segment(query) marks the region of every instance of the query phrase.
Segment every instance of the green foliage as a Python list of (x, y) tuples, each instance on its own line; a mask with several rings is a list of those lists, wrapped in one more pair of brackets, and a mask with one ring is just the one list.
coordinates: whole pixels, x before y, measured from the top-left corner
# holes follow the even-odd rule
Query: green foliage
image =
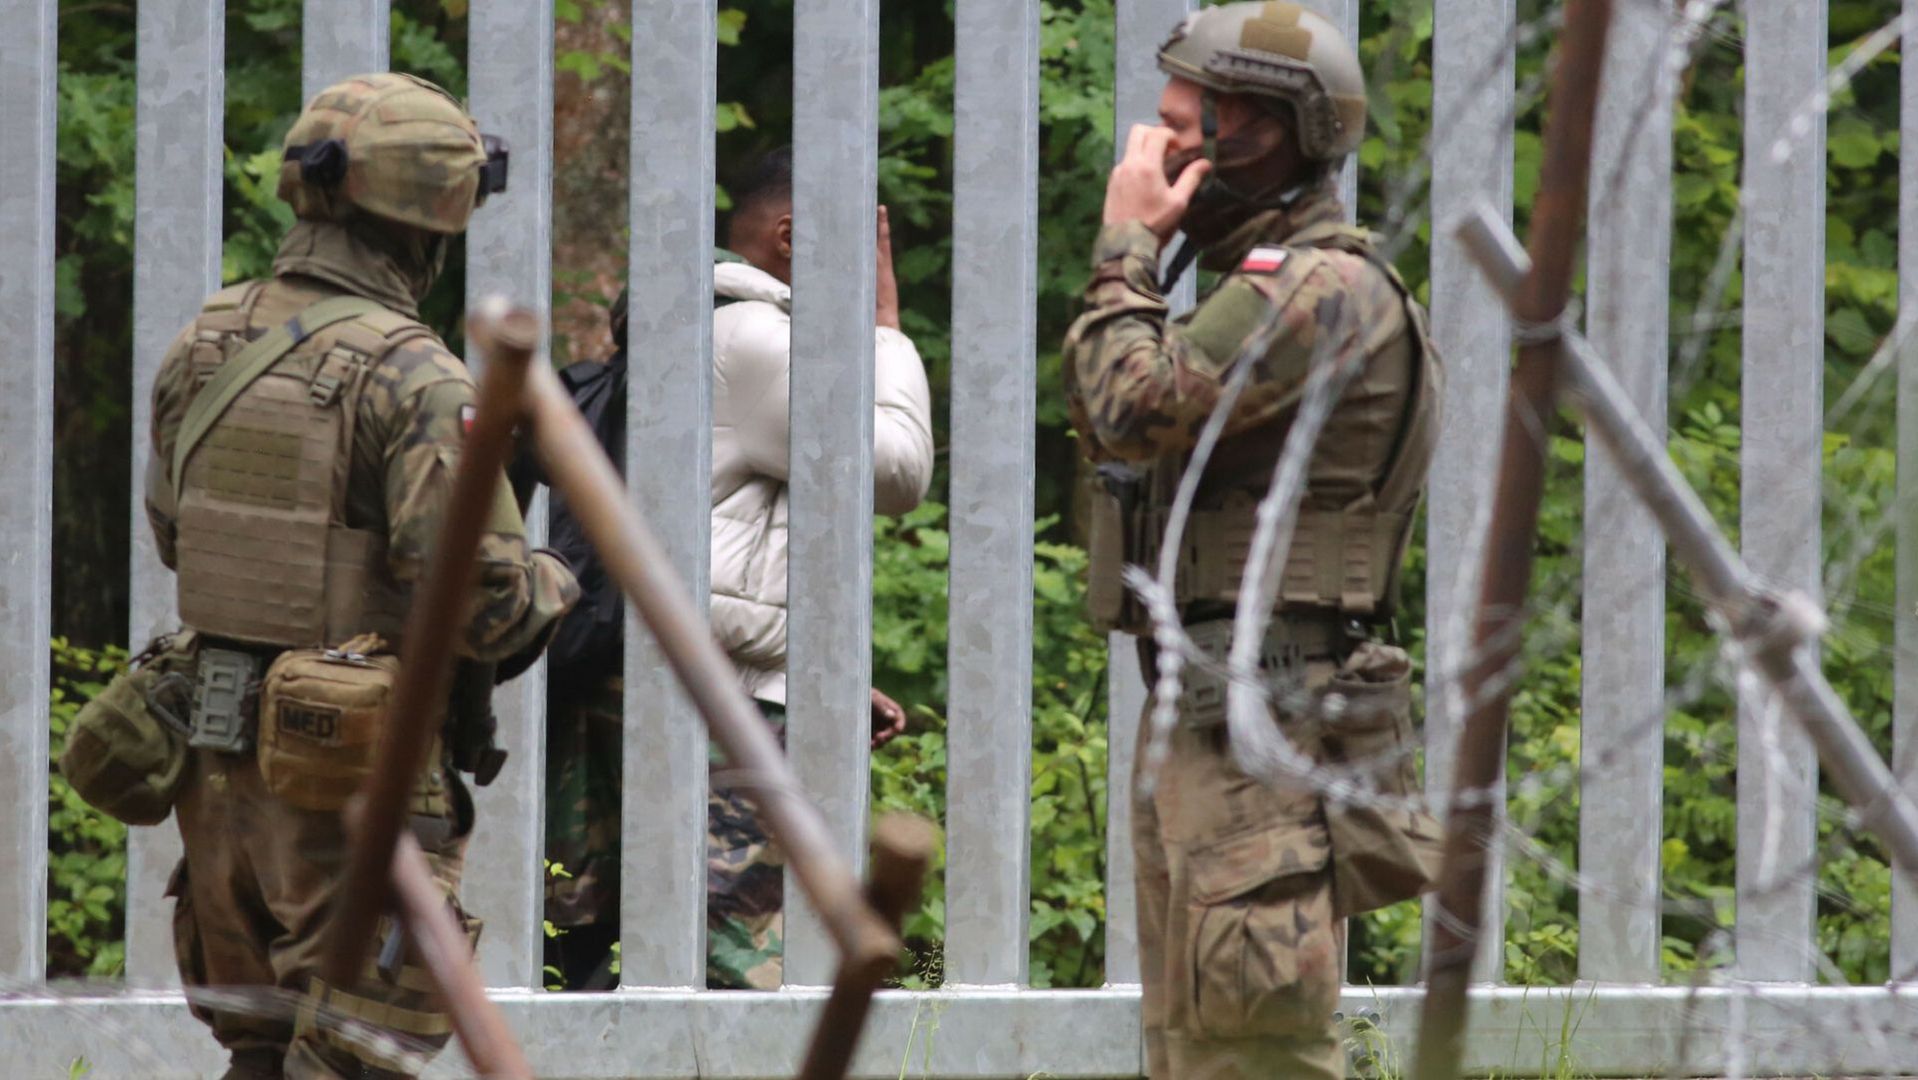
[[(1105, 731), (1105, 643), (1082, 619), (1084, 554), (1072, 546), (1042, 542), (1035, 547), (1031, 820), (1031, 977), (1035, 986), (1097, 986), (1103, 981), (1105, 818), (1107, 751)], [(872, 802), (874, 812), (909, 811), (938, 822), (944, 817), (947, 726), (938, 703), (946, 701), (946, 583), (949, 547), (945, 506), (929, 501), (901, 519), (877, 523), (874, 546), (874, 683), (902, 702), (912, 716), (911, 731), (873, 755)], [(938, 944), (943, 937), (945, 881), (943, 848), (919, 910), (908, 916), (904, 930), (919, 960), (908, 986), (938, 982)]]
[[(126, 903), (126, 826), (86, 804), (54, 767), (49, 771), (48, 976), (112, 976), (124, 967), (123, 927)], [(57, 758), (79, 709), (126, 665), (126, 652), (113, 646), (99, 652), (72, 645), (57, 637), (51, 644), (53, 687), (50, 705), (50, 745)]]

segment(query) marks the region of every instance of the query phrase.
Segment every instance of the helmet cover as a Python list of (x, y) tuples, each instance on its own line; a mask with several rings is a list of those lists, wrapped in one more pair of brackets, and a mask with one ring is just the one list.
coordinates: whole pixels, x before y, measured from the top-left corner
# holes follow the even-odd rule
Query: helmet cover
[(302, 219), (340, 221), (357, 211), (443, 235), (463, 233), (472, 214), (490, 192), (504, 190), (506, 154), (502, 143), (482, 136), (469, 114), (448, 92), (425, 80), (398, 72), (353, 76), (316, 94), (287, 133), (277, 192)]
[(1194, 11), (1177, 26), (1157, 54), (1159, 66), (1166, 74), (1193, 82), (1214, 93), (1251, 95), (1281, 101), (1291, 105), (1301, 152), (1309, 160), (1334, 161), (1355, 152), (1363, 138), (1367, 112), (1366, 88), (1360, 60), (1341, 32), (1327, 18), (1297, 3), (1280, 0), (1245, 0)]

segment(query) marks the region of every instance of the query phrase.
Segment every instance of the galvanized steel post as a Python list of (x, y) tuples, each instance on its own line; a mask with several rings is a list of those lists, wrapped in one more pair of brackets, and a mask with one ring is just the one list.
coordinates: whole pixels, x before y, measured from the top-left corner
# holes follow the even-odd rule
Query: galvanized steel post
[(388, 70), (389, 59), (390, 0), (304, 0), (301, 28), (302, 60), (301, 76), (302, 98), (308, 100), (326, 87), (354, 75)]
[[(1339, 28), (1355, 52), (1359, 45), (1359, 17), (1362, 0), (1315, 0), (1323, 9), (1323, 14)], [(1348, 222), (1356, 221), (1358, 192), (1358, 156), (1355, 152), (1342, 165), (1338, 189)]]
[[(1473, 653), (1460, 678), (1468, 705), (1457, 742), (1441, 872), (1425, 970), (1428, 991), (1422, 1008), (1415, 1074), (1423, 1080), (1449, 1080), (1459, 1072), (1466, 1007), (1466, 989), (1487, 940), (1499, 941), (1499, 920), (1485, 909), (1486, 886), (1496, 872), (1502, 805), (1470, 795), (1495, 790), (1503, 774), (1510, 702), (1523, 671), (1522, 644), (1528, 621), (1528, 592), (1560, 380), (1556, 343), (1537, 338), (1525, 345), (1511, 380), (1501, 430), (1498, 474), (1471, 637)], [(1595, 118), (1612, 14), (1612, 0), (1569, 0), (1552, 77), (1548, 116), (1529, 245), (1534, 260), (1512, 311), (1533, 327), (1555, 326), (1564, 315), (1570, 296), (1587, 206)]]
[[(1597, 886), (1580, 892), (1579, 977), (1596, 981), (1651, 983), (1659, 980), (1661, 935), (1660, 886), (1663, 780), (1665, 538), (1602, 442), (1595, 442), (1586, 457), (1580, 803), (1578, 864)], [(1670, 276), (1673, 71), (1670, 62), (1671, 13), (1662, 6), (1627, 4), (1616, 14), (1603, 79), (1611, 94), (1597, 118), (1589, 211), (1587, 320), (1595, 347), (1618, 364), (1617, 374), (1640, 415), (1662, 435), (1665, 426)]]
[(48, 726), (52, 526), (56, 110), (58, 6), (54, 0), (10, 0), (2, 6), (9, 30), (0, 44), (0, 140), (0, 246), (8, 272), (0, 276), (0, 335), (14, 356), (0, 369), (0, 429), (10, 447), (4, 494), (0, 498), (0, 653), (0, 788), (7, 802), (0, 856), (0, 982), (39, 982), (46, 965)]
[[(626, 461), (644, 465), (626, 470), (625, 487), (670, 554), (673, 569), (696, 598), (709, 593), (712, 418), (712, 277), (716, 45), (714, 0), (636, 0), (633, 24), (649, 31), (633, 34), (628, 339), (645, 366), (627, 381)], [(620, 930), (623, 986), (705, 986), (707, 732), (649, 632), (629, 604), (625, 631)]]
[[(1515, 0), (1448, 0), (1435, 8), (1431, 212), (1433, 223), (1430, 280), (1432, 330), (1447, 367), (1442, 425), (1429, 481), (1427, 531), (1426, 789), (1436, 813), (1445, 813), (1455, 761), (1455, 743), (1466, 711), (1458, 680), (1471, 655), (1470, 627), (1499, 448), (1483, 434), (1497, 428), (1504, 404), (1511, 353), (1510, 320), (1502, 304), (1477, 273), (1447, 225), (1484, 199), (1509, 217), (1513, 199), (1512, 113), (1515, 95)], [(1494, 852), (1485, 901), (1486, 923), (1474, 977), (1496, 982), (1502, 970), (1503, 890)], [(1425, 941), (1432, 940), (1433, 921), (1427, 915)]]
[[(1106, 973), (1107, 985), (1128, 985), (1140, 982), (1131, 820), (1135, 792), (1132, 775), (1147, 692), (1144, 673), (1140, 670), (1136, 642), (1131, 635), (1115, 632), (1108, 635), (1108, 761)], [(1122, 155), (1130, 127), (1135, 123), (1158, 124), (1158, 102), (1167, 78), (1157, 68), (1156, 50), (1192, 6), (1194, 0), (1118, 0), (1116, 8), (1114, 160)], [(1194, 294), (1193, 278), (1189, 274), (1178, 283), (1169, 299), (1175, 311), (1191, 306)]]
[(947, 908), (944, 976), (949, 984), (1024, 985), (1028, 967), (1033, 595), (1033, 540), (1035, 456), (1039, 9), (1028, 0), (958, 0), (956, 9), (951, 466)]
[[(467, 236), (467, 298), (469, 306), (486, 296), (500, 293), (544, 316), (550, 306), (553, 41), (552, 0), (474, 0), (469, 10), (469, 86), (472, 111), (483, 132), (504, 136), (511, 150), (510, 186), (475, 213)], [(510, 755), (507, 766), (491, 786), (475, 790), (478, 822), (468, 855), (463, 897), (489, 924), (480, 944), (480, 964), (490, 986), (540, 986), (543, 927), (544, 730), (545, 668), (543, 661), (494, 695), (501, 745)], [(526, 516), (529, 540), (537, 545), (545, 537), (545, 499), (536, 500)], [(543, 341), (533, 363), (548, 363)]]
[[(142, 503), (150, 447), (151, 391), (163, 356), (173, 339), (220, 283), (223, 233), (224, 3), (220, 0), (156, 0), (137, 7), (137, 38), (133, 327), (132, 478), (136, 491), (129, 510), (131, 545), (129, 643), (134, 650), (177, 623), (173, 574), (160, 563)], [(178, 980), (169, 908), (159, 900), (181, 850), (176, 829), (132, 829), (128, 847), (127, 974), (137, 984), (173, 983)]]
[[(1825, 118), (1823, 110), (1805, 108), (1826, 81), (1826, 0), (1788, 4), (1745, 3), (1744, 362), (1741, 396), (1741, 544), (1754, 572), (1777, 586), (1822, 596), (1820, 541), (1824, 355)], [(1763, 692), (1739, 695), (1736, 968), (1745, 979), (1806, 982), (1813, 974), (1814, 879), (1800, 872), (1814, 855), (1817, 760), (1805, 735), (1784, 715), (1778, 701)]]
[[(1896, 574), (1894, 624), (1894, 696), (1893, 707), (1894, 769), (1905, 792), (1918, 799), (1918, 345), (1908, 341), (1896, 364)], [(1918, 320), (1918, 153), (1901, 155), (1899, 240), (1900, 318)], [(1918, 978), (1918, 888), (1894, 877), (1891, 910), (1891, 976), (1896, 982)], [(1901, 146), (1918, 148), (1918, 62), (1901, 64)], [(1903, 11), (1906, 20), (1902, 56), (1918, 58), (1918, 0), (1905, 0)]]
[[(815, 797), (845, 859), (862, 866), (868, 793), (872, 507), (874, 409), (878, 31), (878, 0), (796, 0), (794, 7), (794, 239), (791, 368), (788, 749), (804, 790)], [(788, 871), (785, 978), (787, 985), (827, 985), (837, 964), (832, 946)]]

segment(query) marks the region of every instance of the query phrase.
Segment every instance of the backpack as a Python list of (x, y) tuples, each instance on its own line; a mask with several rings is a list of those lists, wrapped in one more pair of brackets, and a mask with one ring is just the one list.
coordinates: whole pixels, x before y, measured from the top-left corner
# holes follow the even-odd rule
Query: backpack
[[(559, 687), (596, 685), (607, 675), (619, 671), (623, 653), (624, 599), (561, 493), (555, 489), (550, 498), (548, 546), (568, 561), (582, 592), (578, 603), (561, 619), (546, 652), (552, 684)], [(627, 356), (623, 348), (605, 362), (583, 361), (560, 370), (559, 378), (616, 468), (623, 474), (626, 421)], [(536, 485), (549, 482), (529, 449), (519, 456), (509, 473), (523, 512)]]

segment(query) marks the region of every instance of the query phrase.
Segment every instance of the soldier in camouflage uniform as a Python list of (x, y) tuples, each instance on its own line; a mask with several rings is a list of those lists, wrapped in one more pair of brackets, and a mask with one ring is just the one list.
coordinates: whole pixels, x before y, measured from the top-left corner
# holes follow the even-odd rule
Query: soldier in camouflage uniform
[[(1339, 365), (1351, 377), (1317, 443), (1262, 662), (1278, 691), (1273, 721), (1314, 760), (1370, 768), (1377, 788), (1403, 797), (1414, 792), (1408, 661), (1403, 650), (1368, 639), (1389, 613), (1434, 437), (1439, 372), (1421, 311), (1367, 233), (1346, 226), (1332, 178), (1362, 138), (1367, 102), (1357, 57), (1328, 21), (1292, 2), (1248, 2), (1203, 9), (1182, 22), (1158, 54), (1170, 79), (1161, 102), (1162, 127), (1135, 126), (1109, 184), (1084, 310), (1066, 340), (1064, 374), (1074, 424), (1096, 469), (1090, 595), (1097, 621), (1139, 635), (1145, 671), (1157, 668), (1148, 618), (1119, 582), (1123, 565), (1158, 566), (1172, 498), (1201, 431), (1249, 341), (1275, 317), (1277, 329), (1231, 409), (1180, 542), (1175, 598), (1193, 644), (1222, 661), (1256, 516), (1313, 364)], [(1266, 785), (1237, 767), (1224, 729), (1223, 686), (1216, 677), (1189, 666), (1168, 757), (1134, 816), (1144, 1029), (1152, 1078), (1341, 1077), (1345, 1059), (1334, 1021), (1345, 940), (1341, 918), (1422, 892), (1435, 865), (1438, 829), (1422, 811), (1327, 803), (1308, 782)], [(1221, 275), (1191, 313), (1173, 319), (1160, 275), (1161, 247), (1181, 229), (1189, 246), (1173, 258), (1169, 283), (1201, 249), (1200, 266)]]
[[(408, 76), (383, 74), (352, 78), (318, 93), (288, 133), (279, 189), (300, 219), (282, 243), (271, 277), (217, 292), (167, 352), (155, 386), (147, 507), (162, 559), (177, 572), (180, 616), (199, 636), (200, 696), (212, 701), (206, 674), (214, 652), (264, 667), (288, 649), (330, 648), (362, 633), (377, 633), (396, 649), (404, 614), (439, 533), (476, 395), (465, 367), (418, 318), (417, 307), (440, 271), (447, 247), (488, 192), (504, 190), (504, 153), (442, 89)], [(267, 790), (249, 729), (210, 750), (197, 702), (192, 772), (177, 806), (185, 854), (172, 883), (178, 963), (195, 1012), (232, 1056), (228, 1078), (406, 1077), (451, 1034), (442, 1000), (404, 940), (381, 925), (386, 954), (349, 987), (326, 986), (317, 975), (347, 841), (340, 812), (300, 808)], [(536, 651), (578, 590), (563, 560), (529, 547), (505, 486), (480, 544), (480, 575), (457, 651), (470, 662), (522, 659)], [(473, 808), (449, 750), (428, 765), (411, 805), (413, 828), (453, 903)], [(204, 393), (222, 397), (222, 372), (259, 341), (282, 351), (217, 412), (193, 404)], [(247, 711), (258, 701), (257, 684), (240, 687)], [(278, 993), (232, 995), (211, 988)]]

